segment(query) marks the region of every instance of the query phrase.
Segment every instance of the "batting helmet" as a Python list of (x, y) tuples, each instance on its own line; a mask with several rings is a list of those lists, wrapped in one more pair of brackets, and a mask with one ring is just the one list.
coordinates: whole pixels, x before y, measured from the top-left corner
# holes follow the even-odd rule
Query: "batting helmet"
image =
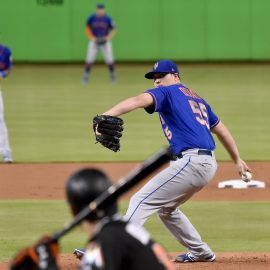
[[(102, 193), (110, 187), (111, 183), (109, 179), (106, 174), (99, 170), (95, 169), (90, 169), (86, 168), (78, 171), (71, 175), (68, 180), (66, 184), (66, 193), (67, 199), (72, 209), (74, 215), (78, 214), (82, 209), (86, 207)], [(113, 202), (108, 205), (104, 205), (91, 214), (85, 218), (90, 221), (94, 221), (102, 218), (106, 216), (111, 216), (117, 212), (117, 202)]]

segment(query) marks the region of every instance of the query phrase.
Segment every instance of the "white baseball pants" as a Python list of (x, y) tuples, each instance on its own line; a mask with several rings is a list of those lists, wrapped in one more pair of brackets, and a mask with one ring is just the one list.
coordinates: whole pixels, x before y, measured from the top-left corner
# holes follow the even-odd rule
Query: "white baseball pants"
[(0, 152), (3, 156), (4, 155), (11, 152), (10, 144), (9, 143), (8, 132), (6, 124), (4, 118), (4, 109), (3, 98), (1, 88), (0, 89)]

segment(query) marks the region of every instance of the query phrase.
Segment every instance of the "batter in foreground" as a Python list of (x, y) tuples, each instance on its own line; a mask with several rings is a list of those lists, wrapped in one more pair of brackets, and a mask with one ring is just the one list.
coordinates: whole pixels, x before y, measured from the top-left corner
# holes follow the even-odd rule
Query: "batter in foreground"
[(167, 59), (156, 62), (151, 72), (144, 75), (148, 79), (153, 79), (155, 88), (125, 100), (103, 113), (104, 115), (119, 116), (139, 108), (144, 108), (150, 114), (157, 112), (159, 116), (163, 131), (170, 145), (172, 153), (172, 160), (169, 166), (154, 177), (131, 198), (126, 215), (127, 219), (142, 225), (151, 214), (157, 213), (162, 221), (168, 229), (181, 244), (188, 249), (187, 253), (176, 256), (176, 262), (197, 262), (202, 261), (211, 262), (215, 261), (216, 256), (209, 246), (202, 240), (200, 235), (182, 211), (178, 208), (206, 185), (213, 177), (217, 168), (214, 152), (215, 148), (215, 143), (211, 133), (216, 135), (230, 155), (240, 176), (251, 169), (241, 158), (236, 144), (230, 132), (213, 111), (208, 103), (197, 94), (182, 83), (180, 73), (176, 64)]

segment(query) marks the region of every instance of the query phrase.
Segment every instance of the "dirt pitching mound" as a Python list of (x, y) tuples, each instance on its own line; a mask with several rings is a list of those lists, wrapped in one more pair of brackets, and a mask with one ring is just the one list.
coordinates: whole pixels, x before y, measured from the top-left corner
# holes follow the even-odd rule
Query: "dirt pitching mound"
[[(205, 262), (199, 263), (175, 263), (177, 269), (182, 270), (199, 270), (197, 269), (204, 270), (237, 270), (265, 270), (270, 269), (270, 253), (217, 253), (217, 260), (212, 263), (203, 263)], [(73, 255), (69, 255), (61, 255), (59, 262), (62, 269), (73, 270), (78, 266), (78, 261)], [(170, 256), (175, 257), (179, 253), (171, 253)]]
[[(210, 263), (201, 262), (193, 263), (175, 263), (177, 269), (182, 270), (199, 270), (197, 269), (204, 270), (270, 270), (270, 253), (243, 253), (235, 252), (233, 253), (216, 253), (217, 257), (217, 261)], [(71, 254), (61, 254), (59, 258), (59, 265), (61, 269), (69, 270), (73, 270), (78, 267), (79, 261)], [(0, 264), (0, 270), (8, 270), (8, 263), (6, 262)], [(173, 257), (179, 253), (171, 253), (170, 255)]]

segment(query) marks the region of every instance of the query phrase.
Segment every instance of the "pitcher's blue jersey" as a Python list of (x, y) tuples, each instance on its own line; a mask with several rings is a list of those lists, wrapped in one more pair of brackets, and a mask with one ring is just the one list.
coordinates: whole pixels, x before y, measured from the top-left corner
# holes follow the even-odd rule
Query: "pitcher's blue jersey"
[(0, 71), (8, 70), (10, 69), (12, 65), (11, 58), (11, 52), (9, 48), (0, 44)]
[(95, 14), (89, 17), (87, 21), (87, 25), (91, 30), (94, 36), (97, 37), (104, 37), (108, 35), (111, 30), (115, 28), (115, 25), (111, 18), (112, 17), (110, 17), (106, 15), (102, 16), (98, 16)]
[(164, 133), (170, 145), (171, 149), (174, 154), (177, 154), (188, 149), (198, 148), (202, 149), (215, 150), (215, 143), (210, 131), (210, 129), (214, 127), (219, 123), (219, 119), (212, 110), (210, 106), (200, 97), (194, 92), (182, 84), (176, 84), (169, 86), (163, 86), (146, 91), (148, 93), (152, 95), (154, 102), (154, 106), (145, 109), (149, 113), (158, 112)]

